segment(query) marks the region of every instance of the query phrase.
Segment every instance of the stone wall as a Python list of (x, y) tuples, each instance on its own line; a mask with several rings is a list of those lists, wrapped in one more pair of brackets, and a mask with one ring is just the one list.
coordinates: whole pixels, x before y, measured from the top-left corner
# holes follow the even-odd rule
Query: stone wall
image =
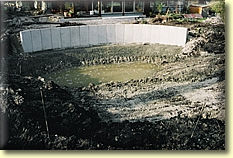
[(26, 30), (20, 32), (21, 42), (25, 53), (26, 52), (34, 52), (52, 49), (62, 48), (83, 47), (93, 46), (93, 45), (125, 43), (157, 43), (162, 44), (183, 46), (185, 45), (187, 36), (187, 28), (159, 25), (137, 24), (110, 24), (106, 25), (90, 25), (80, 26), (64, 27), (56, 28), (36, 29)]

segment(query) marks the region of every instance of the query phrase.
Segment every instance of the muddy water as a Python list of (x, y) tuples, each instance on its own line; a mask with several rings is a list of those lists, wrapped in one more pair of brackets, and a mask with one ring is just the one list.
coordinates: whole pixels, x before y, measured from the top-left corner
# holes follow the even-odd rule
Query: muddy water
[(116, 64), (100, 65), (90, 66), (80, 67), (76, 67), (52, 73), (44, 77), (46, 78), (53, 81), (62, 86), (75, 87), (86, 86), (90, 83), (98, 84), (105, 83), (112, 81), (120, 81), (122, 82), (127, 81), (133, 79), (142, 79), (142, 78), (151, 76), (158, 70), (158, 66), (153, 64), (144, 63), (138, 62), (135, 62), (131, 63), (124, 63)]

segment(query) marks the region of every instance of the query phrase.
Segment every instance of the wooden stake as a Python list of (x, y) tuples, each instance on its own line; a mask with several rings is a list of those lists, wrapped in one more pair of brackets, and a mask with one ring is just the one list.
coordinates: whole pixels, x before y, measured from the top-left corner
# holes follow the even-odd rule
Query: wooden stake
[(41, 98), (42, 100), (43, 110), (44, 116), (46, 128), (48, 138), (50, 139), (49, 130), (47, 119), (46, 111), (45, 108), (45, 104), (42, 90), (42, 86), (40, 89)]

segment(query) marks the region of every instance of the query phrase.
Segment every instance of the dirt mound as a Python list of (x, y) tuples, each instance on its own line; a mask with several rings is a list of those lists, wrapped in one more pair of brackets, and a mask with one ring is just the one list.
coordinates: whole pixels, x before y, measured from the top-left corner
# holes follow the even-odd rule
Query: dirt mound
[(132, 122), (125, 121), (121, 123), (110, 123), (106, 126), (105, 124), (102, 128), (98, 133), (95, 138), (98, 143), (98, 147), (104, 149), (118, 149), (131, 150), (135, 149), (140, 150), (140, 149), (147, 150), (194, 150), (209, 149), (214, 150), (225, 149), (224, 135), (224, 122), (214, 119), (195, 119), (181, 118), (177, 117), (168, 120), (158, 121), (154, 123), (146, 122), (148, 121), (131, 123)]
[(185, 55), (191, 56), (193, 55), (197, 55), (201, 52), (199, 51), (205, 51), (209, 53), (213, 53), (218, 54), (225, 53), (225, 31), (224, 24), (198, 24), (190, 28), (189, 33), (190, 41), (186, 43), (185, 47), (183, 49), (182, 53)]
[(52, 82), (43, 82), (43, 79), (40, 80), (29, 77), (11, 76), (9, 78), (9, 92), (8, 99), (7, 112), (9, 120), (9, 141), (7, 147), (8, 149), (28, 148), (32, 149), (34, 148), (38, 149), (53, 148), (53, 144), (50, 142), (54, 142), (57, 136), (67, 136), (76, 135), (80, 137), (78, 138), (88, 137), (95, 131), (95, 127), (99, 120), (97, 114), (90, 110), (88, 111), (81, 107), (81, 102), (73, 100), (72, 95)]

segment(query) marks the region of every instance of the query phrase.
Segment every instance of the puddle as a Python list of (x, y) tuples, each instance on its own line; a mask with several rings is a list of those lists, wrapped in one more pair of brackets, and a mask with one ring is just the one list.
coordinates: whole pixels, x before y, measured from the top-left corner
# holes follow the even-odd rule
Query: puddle
[(151, 76), (158, 70), (158, 66), (153, 64), (137, 62), (133, 62), (131, 63), (110, 64), (104, 65), (99, 65), (80, 67), (76, 67), (55, 72), (44, 77), (47, 79), (52, 80), (58, 84), (58, 85), (71, 87), (75, 87), (88, 86), (89, 83), (93, 83), (97, 85), (97, 84), (106, 83), (112, 81), (117, 81), (124, 82), (133, 79), (142, 79), (142, 78)]

